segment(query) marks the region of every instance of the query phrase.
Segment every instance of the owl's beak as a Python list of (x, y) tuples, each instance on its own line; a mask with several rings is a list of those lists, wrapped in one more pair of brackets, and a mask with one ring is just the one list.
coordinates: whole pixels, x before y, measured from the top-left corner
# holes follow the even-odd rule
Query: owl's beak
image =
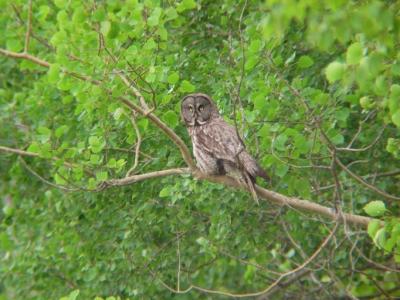
[(197, 118), (197, 114), (195, 111), (193, 114), (194, 124), (194, 126), (199, 125)]

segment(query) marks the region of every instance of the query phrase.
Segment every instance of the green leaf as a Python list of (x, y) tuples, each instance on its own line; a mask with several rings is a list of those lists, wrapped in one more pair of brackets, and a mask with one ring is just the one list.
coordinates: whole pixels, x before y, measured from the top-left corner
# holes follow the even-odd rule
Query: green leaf
[(398, 127), (400, 127), (400, 108), (398, 111), (393, 114), (391, 118), (393, 123)]
[(99, 171), (101, 172), (97, 172), (96, 175), (96, 179), (99, 181), (106, 181), (108, 178), (108, 173), (105, 171)]
[(400, 110), (400, 85), (396, 84), (393, 84), (390, 89), (389, 108), (391, 113), (394, 114), (399, 108)]
[(57, 21), (59, 24), (61, 28), (65, 27), (65, 26), (69, 21), (69, 17), (66, 11), (64, 10), (60, 10), (57, 14)]
[(179, 90), (181, 91), (179, 92), (186, 93), (190, 93), (195, 91), (195, 86), (190, 83), (189, 81), (185, 80), (183, 80), (181, 84)]
[(75, 290), (69, 294), (68, 299), (69, 300), (76, 300), (78, 295), (79, 295), (80, 291), (79, 290)]
[(60, 66), (57, 64), (51, 64), (49, 69), (47, 73), (48, 79), (49, 82), (53, 84), (57, 83), (60, 77)]
[(383, 248), (386, 242), (386, 233), (385, 228), (380, 228), (376, 233), (374, 239), (373, 237), (373, 241), (379, 248)]
[(361, 97), (359, 101), (361, 107), (365, 109), (370, 109), (374, 107), (374, 103), (370, 96), (363, 96), (365, 97)]
[(88, 141), (89, 141), (90, 148), (93, 153), (98, 153), (102, 151), (105, 146), (105, 142), (100, 138), (96, 136), (91, 136)]
[(120, 118), (123, 114), (124, 110), (122, 108), (118, 108), (114, 111), (113, 116), (115, 120), (119, 120)]
[(177, 115), (174, 111), (170, 110), (171, 111), (167, 111), (163, 116), (163, 119), (167, 124), (168, 125), (173, 128), (177, 126), (179, 123), (179, 119)]
[(156, 48), (157, 47), (157, 43), (155, 42), (153, 38), (149, 38), (151, 39), (148, 39), (146, 43), (145, 43), (143, 48), (147, 50), (151, 50)]
[(252, 40), (249, 46), (249, 48), (248, 48), (251, 53), (258, 53), (261, 49), (262, 48), (262, 44), (261, 40), (257, 39), (253, 40)]
[(159, 196), (163, 198), (168, 197), (170, 194), (171, 193), (170, 188), (171, 187), (167, 186), (165, 187), (159, 192)]
[(18, 52), (22, 51), (24, 46), (20, 40), (21, 39), (8, 39), (6, 42), (6, 48), (11, 51)]
[(12, 216), (14, 214), (15, 210), (15, 208), (10, 204), (6, 204), (8, 205), (3, 206), (2, 211), (5, 216)]
[(314, 63), (314, 61), (310, 56), (304, 55), (300, 57), (297, 63), (297, 66), (301, 69), (305, 69), (311, 67)]
[(62, 77), (61, 80), (59, 80), (57, 84), (57, 88), (63, 91), (68, 91), (72, 89), (74, 84), (73, 80), (69, 77)]
[(27, 151), (30, 152), (36, 153), (40, 153), (40, 145), (36, 142), (32, 142), (30, 146), (28, 147)]
[(193, 9), (197, 7), (196, 2), (193, 0), (184, 0), (180, 3), (179, 3), (176, 9), (179, 12), (184, 12), (182, 11)]
[(59, 46), (64, 44), (64, 43), (67, 39), (67, 33), (63, 30), (59, 30), (61, 31), (56, 32), (52, 37), (50, 41), (51, 44), (56, 47), (60, 47)]
[(112, 168), (116, 168), (117, 166), (117, 162), (115, 158), (112, 158), (108, 161), (107, 166), (107, 167)]
[(59, 138), (67, 132), (68, 132), (69, 128), (67, 125), (63, 125), (59, 127), (55, 130), (55, 135), (58, 139)]
[(368, 235), (372, 238), (370, 239), (374, 239), (375, 236), (377, 232), (381, 226), (380, 225), (380, 221), (378, 220), (373, 220), (368, 223), (368, 230), (367, 228)]
[(338, 133), (336, 134), (331, 137), (331, 141), (336, 145), (338, 145), (343, 144), (344, 140), (344, 136), (342, 134)]
[(253, 98), (254, 108), (257, 110), (261, 112), (265, 112), (268, 109), (267, 100), (266, 96), (263, 94), (258, 94)]
[(67, 4), (66, 1), (62, 0), (54, 0), (54, 3), (58, 8), (63, 9), (66, 5)]
[(293, 52), (291, 56), (287, 58), (284, 64), (286, 65), (286, 66), (290, 64), (295, 60), (296, 56), (296, 52)]
[(176, 84), (179, 80), (179, 76), (178, 72), (174, 72), (170, 74), (167, 79), (168, 83), (172, 84)]
[(48, 5), (42, 5), (39, 7), (38, 18), (40, 21), (40, 22), (44, 23), (47, 17), (50, 12), (50, 9)]
[(339, 80), (343, 77), (345, 70), (345, 65), (339, 62), (331, 62), (327, 67), (325, 71), (325, 74), (329, 82), (332, 83)]
[(165, 10), (166, 20), (173, 20), (177, 18), (178, 16), (177, 11), (172, 7), (170, 7)]
[(101, 27), (100, 25), (101, 29), (100, 27), (101, 33), (105, 36), (107, 36), (109, 33), (111, 29), (111, 25), (112, 26), (110, 21), (105, 21), (101, 22)]
[(166, 41), (168, 40), (168, 32), (164, 26), (160, 26), (157, 31), (158, 35), (160, 36), (161, 40)]
[(39, 134), (38, 139), (43, 143), (45, 143), (50, 139), (52, 132), (49, 128), (42, 126), (37, 129), (37, 130)]
[(393, 154), (394, 157), (398, 157), (400, 150), (400, 139), (388, 138), (387, 142), (386, 149), (389, 153)]
[(281, 163), (276, 167), (275, 173), (277, 176), (282, 177), (286, 175), (289, 169), (289, 166), (285, 164)]
[(151, 14), (147, 21), (147, 24), (151, 27), (157, 26), (159, 24), (160, 18), (162, 11), (160, 7), (156, 7)]
[(385, 204), (381, 201), (372, 201), (363, 207), (364, 211), (369, 215), (373, 217), (377, 217), (381, 216), (385, 213), (386, 209)]
[(74, 12), (72, 19), (72, 22), (77, 26), (81, 25), (85, 20), (86, 16), (85, 17), (85, 12), (82, 7), (79, 7), (75, 9)]
[(363, 56), (363, 51), (362, 47), (360, 43), (356, 42), (357, 43), (354, 43), (348, 47), (346, 55), (346, 60), (347, 64), (352, 65), (359, 64)]

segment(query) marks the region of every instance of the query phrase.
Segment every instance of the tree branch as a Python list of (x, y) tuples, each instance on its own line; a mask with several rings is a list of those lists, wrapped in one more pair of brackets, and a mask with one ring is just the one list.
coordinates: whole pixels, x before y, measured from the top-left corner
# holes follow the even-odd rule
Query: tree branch
[(135, 129), (136, 135), (137, 140), (135, 150), (135, 154), (134, 165), (130, 168), (126, 174), (128, 176), (132, 174), (133, 172), (137, 167), (139, 163), (140, 147), (141, 147), (142, 139), (139, 128), (138, 127), (136, 121), (136, 117), (134, 113), (132, 112), (130, 116), (130, 118), (133, 128)]
[[(327, 245), (334, 235), (336, 231), (338, 226), (338, 222), (335, 223), (334, 227), (329, 234), (320, 245), (308, 259), (302, 264), (296, 268), (282, 274), (270, 285), (266, 288), (260, 291), (242, 294), (238, 294), (230, 292), (220, 290), (216, 290), (205, 288), (192, 284), (184, 290), (177, 290), (171, 287), (167, 284), (160, 278), (157, 278), (154, 272), (150, 270), (150, 273), (159, 280), (162, 285), (173, 293), (182, 294), (188, 293), (192, 290), (197, 290), (206, 293), (211, 294), (222, 295), (234, 298), (244, 298), (261, 296), (267, 294), (281, 284), (281, 281), (287, 277), (296, 276), (296, 274), (301, 273), (304, 268), (309, 264), (316, 258)], [(334, 219), (337, 221), (338, 218)], [(335, 216), (338, 217), (338, 215)]]
[(17, 154), (19, 155), (26, 156), (39, 157), (39, 155), (38, 153), (30, 152), (18, 149), (6, 147), (4, 146), (0, 146), (0, 151), (11, 153)]
[(27, 27), (25, 37), (24, 53), (27, 53), (29, 48), (31, 32), (32, 32), (32, 0), (28, 0), (28, 16)]
[[(39, 155), (38, 153), (26, 151), (18, 149), (2, 146), (0, 146), (0, 152), (6, 152), (19, 155), (21, 156), (25, 156), (36, 157), (44, 159), (44, 158)], [(70, 168), (79, 167), (77, 166), (79, 165), (64, 161), (63, 160), (63, 165), (69, 168)], [(85, 168), (84, 171), (88, 174), (92, 176), (95, 175), (91, 171)], [(51, 160), (58, 161), (61, 159), (58, 157), (51, 157)]]
[(375, 186), (370, 184), (367, 182), (362, 178), (356, 174), (354, 173), (349, 169), (336, 157), (336, 161), (339, 166), (354, 179), (369, 189), (386, 198), (390, 200), (400, 200), (400, 197), (394, 196), (385, 192), (381, 190)]
[[(328, 207), (306, 200), (298, 199), (300, 198), (290, 197), (286, 196), (273, 191), (268, 190), (258, 186), (255, 186), (255, 189), (259, 197), (265, 200), (267, 200), (279, 205), (285, 205), (290, 207), (325, 216), (333, 220), (336, 218), (336, 209)], [(375, 219), (372, 218), (348, 213), (344, 213), (338, 221), (343, 221), (364, 226), (366, 227), (368, 223)], [(239, 185), (236, 180), (230, 177), (226, 176), (208, 176), (203, 178), (211, 182), (220, 183), (232, 187), (245, 189), (246, 187)]]
[(27, 53), (19, 53), (10, 51), (3, 49), (0, 48), (0, 54), (2, 54), (5, 56), (6, 56), (18, 59), (25, 59), (33, 62), (44, 67), (50, 68), (50, 63), (48, 63), (48, 62), (31, 55)]
[(191, 156), (189, 149), (180, 137), (153, 113), (148, 113), (143, 109), (137, 105), (136, 105), (129, 100), (120, 95), (119, 100), (132, 110), (141, 114), (148, 118), (159, 128), (173, 141), (180, 151), (184, 160), (192, 171), (196, 170), (195, 164)]
[(120, 179), (112, 179), (104, 182), (104, 186), (103, 189), (108, 187), (129, 185), (141, 181), (153, 178), (163, 177), (173, 175), (191, 174), (188, 168), (173, 168), (175, 169), (170, 169), (151, 172), (137, 175), (130, 176)]

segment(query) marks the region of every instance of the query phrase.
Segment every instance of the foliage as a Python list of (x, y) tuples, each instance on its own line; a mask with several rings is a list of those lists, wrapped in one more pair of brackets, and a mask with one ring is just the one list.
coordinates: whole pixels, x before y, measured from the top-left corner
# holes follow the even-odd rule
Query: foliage
[[(399, 296), (400, 230), (399, 211), (400, 179), (400, 25), (398, 1), (319, 1), (315, 0), (255, 1), (167, 1), (151, 0), (61, 1), (33, 0), (28, 46), (25, 38), (29, 22), (29, 1), (0, 1), (0, 48), (0, 146), (28, 151), (29, 155), (18, 155), (9, 151), (0, 152), (0, 190), (2, 210), (0, 214), (0, 299), (163, 299), (175, 296), (183, 299), (226, 298), (195, 287), (178, 296), (172, 289), (183, 291), (192, 285), (222, 293), (244, 294), (264, 290), (283, 274), (280, 288), (268, 290), (275, 297), (322, 298)], [(201, 91), (211, 95), (228, 121), (236, 124), (249, 149), (274, 179), (268, 189), (287, 195), (305, 199), (352, 214), (361, 214), (379, 218), (362, 229), (346, 224), (333, 231), (332, 220), (264, 202), (257, 206), (248, 193), (210, 182), (197, 180), (188, 174), (148, 179), (126, 186), (98, 189), (107, 180), (172, 168), (187, 167), (178, 148), (148, 117), (133, 112), (119, 101), (122, 96), (139, 105), (139, 93), (154, 113), (190, 145), (190, 141), (179, 117), (180, 98), (194, 91)], [(30, 59), (19, 59), (6, 53), (23, 53), (26, 47), (29, 54), (51, 64), (47, 67)], [(300, 272), (286, 273), (306, 263), (318, 249), (322, 250)], [(325, 247), (321, 246), (330, 233), (335, 235)]]

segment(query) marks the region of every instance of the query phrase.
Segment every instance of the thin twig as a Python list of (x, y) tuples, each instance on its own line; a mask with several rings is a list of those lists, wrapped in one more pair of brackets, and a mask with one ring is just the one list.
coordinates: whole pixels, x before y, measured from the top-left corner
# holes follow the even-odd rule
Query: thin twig
[(24, 53), (28, 53), (28, 51), (30, 43), (30, 38), (32, 30), (32, 0), (28, 0), (28, 16), (27, 27), (25, 36)]
[(136, 117), (134, 113), (131, 113), (130, 119), (133, 126), (135, 130), (137, 138), (137, 140), (135, 148), (135, 155), (134, 164), (129, 170), (126, 174), (126, 176), (130, 176), (135, 169), (137, 168), (139, 162), (140, 146), (141, 148), (142, 139), (139, 128), (138, 127), (136, 121)]
[(359, 124), (358, 130), (349, 143), (346, 148), (352, 148), (353, 143), (355, 142), (361, 133), (362, 131), (363, 126), (368, 120), (371, 116), (375, 115), (376, 111), (371, 111), (371, 112), (367, 114), (367, 115)]
[(24, 159), (20, 156), (20, 161), (21, 161), (23, 166), (33, 175), (46, 184), (55, 188), (71, 192), (77, 191), (80, 189), (74, 188), (69, 188), (61, 185), (55, 184), (47, 180), (40, 175), (36, 172), (26, 163)]
[(178, 175), (189, 174), (189, 169), (185, 168), (176, 168), (174, 169), (170, 169), (151, 172), (137, 175), (130, 176), (120, 179), (111, 179), (104, 182), (101, 189), (100, 190), (111, 187), (116, 186), (123, 186), (128, 185), (152, 178), (163, 177), (173, 175)]
[(240, 294), (219, 290), (215, 290), (201, 287), (196, 285), (190, 285), (187, 289), (183, 290), (177, 290), (171, 287), (163, 281), (163, 280), (156, 276), (154, 272), (150, 270), (151, 274), (158, 279), (161, 284), (170, 291), (174, 293), (180, 294), (184, 294), (194, 289), (206, 293), (220, 295), (237, 298), (255, 297), (264, 295), (280, 284), (283, 279), (294, 274), (298, 274), (300, 272), (317, 257), (326, 246), (331, 239), (334, 235), (337, 229), (339, 223), (337, 217), (336, 220), (335, 225), (330, 233), (324, 240), (312, 255), (302, 264), (296, 268), (284, 273), (275, 281), (266, 288), (260, 291)]
[(47, 62), (38, 58), (27, 53), (19, 53), (10, 51), (3, 49), (0, 48), (0, 53), (6, 56), (19, 59), (24, 59), (29, 60), (41, 66), (49, 68), (50, 66), (51, 65)]
[(394, 196), (385, 192), (381, 190), (375, 186), (367, 182), (361, 177), (356, 174), (349, 169), (336, 157), (335, 159), (338, 165), (355, 180), (363, 185), (369, 189), (386, 198), (386, 199), (393, 200), (400, 200), (400, 197)]
[(151, 111), (148, 106), (143, 96), (139, 91), (128, 78), (124, 75), (122, 71), (119, 71), (115, 70), (115, 71), (127, 87), (132, 91), (135, 96), (139, 98), (139, 101), (142, 107), (147, 113)]
[[(0, 146), (0, 152), (6, 152), (16, 154), (22, 156), (36, 157), (44, 159), (44, 158), (39, 155), (38, 153), (26, 151), (18, 149), (2, 146)], [(79, 167), (78, 166), (78, 164), (74, 164), (69, 162), (65, 162), (64, 160), (63, 165), (69, 168)], [(51, 160), (57, 161), (62, 160), (61, 158), (57, 157), (51, 157)], [(91, 175), (93, 175), (91, 171), (85, 170), (85, 171)]]
[(352, 143), (348, 144), (351, 145), (344, 148), (339, 148), (341, 147), (336, 148), (337, 151), (341, 151), (358, 152), (363, 152), (368, 150), (374, 146), (379, 140), (382, 136), (383, 133), (386, 128), (386, 124), (380, 131), (377, 136), (372, 143), (367, 146), (360, 148), (351, 148)]
[(177, 255), (178, 259), (177, 274), (177, 290), (180, 291), (180, 282), (181, 266), (181, 262), (180, 245), (180, 238), (178, 234), (177, 235)]

